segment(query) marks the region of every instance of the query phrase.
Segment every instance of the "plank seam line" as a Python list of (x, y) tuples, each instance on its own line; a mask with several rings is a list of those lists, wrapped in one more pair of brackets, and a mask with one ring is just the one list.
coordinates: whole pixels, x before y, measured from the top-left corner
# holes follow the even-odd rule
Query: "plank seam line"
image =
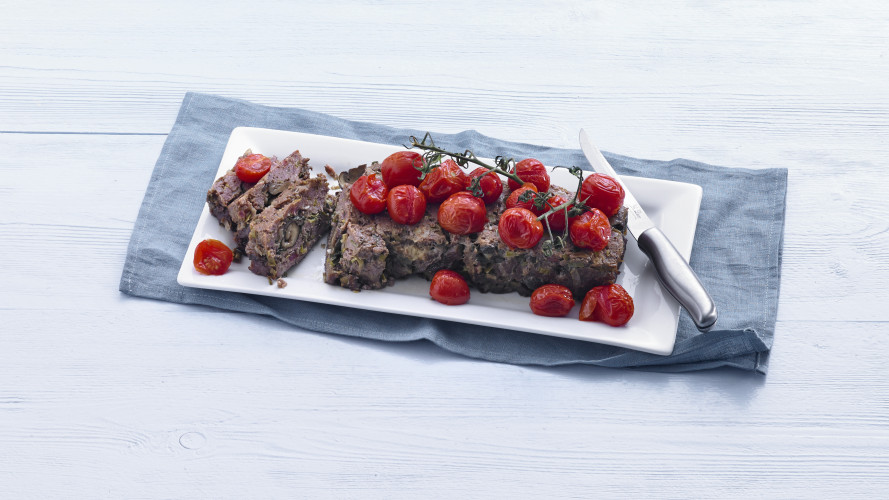
[(0, 130), (0, 134), (16, 134), (39, 135), (104, 135), (127, 136), (165, 136), (169, 133), (131, 132), (94, 132), (72, 131), (26, 131), (4, 130)]

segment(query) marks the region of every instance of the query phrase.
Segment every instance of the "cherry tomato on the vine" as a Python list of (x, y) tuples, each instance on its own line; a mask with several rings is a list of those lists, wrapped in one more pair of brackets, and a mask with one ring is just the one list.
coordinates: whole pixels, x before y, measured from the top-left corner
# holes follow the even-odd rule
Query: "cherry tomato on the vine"
[(270, 170), (271, 164), (271, 159), (261, 154), (252, 154), (240, 157), (236, 163), (235, 168), (237, 177), (243, 182), (250, 183), (256, 183)]
[(388, 191), (387, 200), (387, 206), (388, 212), (393, 221), (400, 224), (407, 225), (412, 225), (421, 221), (426, 211), (426, 202), (425, 197), (421, 191), (415, 186), (405, 184), (394, 187)]
[(596, 251), (603, 250), (609, 243), (611, 232), (611, 227), (607, 217), (598, 209), (593, 208), (570, 221), (569, 234), (571, 239), (575, 246), (582, 248), (586, 248)]
[(618, 182), (613, 178), (607, 175), (599, 173), (593, 173), (584, 180), (581, 186), (581, 191), (579, 199), (584, 202), (587, 206), (600, 209), (608, 218), (615, 215), (623, 204), (625, 194), (624, 190)]
[(200, 242), (196, 247), (193, 260), (194, 267), (199, 273), (207, 275), (222, 275), (228, 270), (233, 260), (233, 252), (225, 244), (218, 240), (212, 239), (207, 239)]
[(382, 161), (381, 166), (381, 171), (383, 180), (388, 187), (391, 188), (401, 185), (408, 185), (419, 186), (420, 182), (421, 169), (423, 166), (423, 157), (415, 151), (399, 151), (389, 156)]
[(356, 208), (363, 213), (368, 214), (376, 214), (381, 212), (386, 208), (387, 200), (388, 188), (379, 176), (375, 175), (366, 175), (358, 178), (351, 186), (349, 195), (351, 201)]
[(555, 284), (547, 284), (538, 288), (532, 293), (530, 301), (530, 307), (533, 313), (540, 316), (559, 317), (567, 315), (575, 304), (571, 290), (564, 286)]
[(502, 193), (503, 189), (503, 185), (499, 175), (482, 166), (472, 171), (469, 175), (471, 181), (478, 177), (483, 177), (478, 184), (483, 194), (482, 199), (485, 204), (490, 204), (498, 200)]
[(469, 177), (457, 163), (449, 159), (442, 162), (440, 166), (427, 173), (422, 182), (420, 183), (419, 188), (426, 196), (428, 202), (433, 203), (440, 203), (456, 192), (463, 191), (469, 186)]
[[(518, 162), (515, 166), (514, 173), (526, 183), (534, 183), (538, 191), (544, 193), (548, 191), (550, 187), (550, 177), (544, 165), (540, 161), (530, 158)], [(513, 179), (509, 179), (508, 183), (511, 190), (515, 190), (519, 187), (519, 183)]]
[[(571, 209), (573, 205), (569, 205), (566, 209), (561, 209), (547, 216), (546, 220), (548, 221), (551, 230), (555, 232), (563, 232), (567, 225), (567, 212)], [(568, 201), (563, 197), (559, 195), (555, 195), (547, 200), (547, 211), (558, 207), (564, 204)]]
[[(529, 210), (539, 216), (548, 210), (544, 207), (538, 208), (535, 204), (538, 195), (538, 191), (536, 187), (533, 183), (526, 183), (517, 189), (513, 190), (507, 198), (505, 205), (508, 208), (521, 207)], [(528, 201), (521, 201), (519, 199), (528, 195), (523, 196), (523, 194), (529, 191), (535, 193)]]
[(531, 211), (520, 207), (507, 208), (501, 215), (498, 225), (498, 231), (501, 239), (508, 247), (527, 249), (532, 248), (537, 245), (544, 233), (543, 225)]
[(463, 235), (477, 233), (483, 230), (487, 219), (487, 213), (484, 202), (467, 191), (462, 191), (449, 196), (440, 206), (438, 212), (438, 222), (441, 227), (450, 233)]
[(611, 326), (621, 326), (627, 323), (632, 317), (634, 313), (634, 304), (632, 298), (623, 287), (617, 284), (611, 284), (593, 288), (584, 296), (578, 317), (582, 321), (596, 321), (605, 323)]
[(459, 273), (449, 270), (440, 270), (434, 276), (430, 285), (430, 296), (435, 300), (443, 304), (450, 305), (460, 305), (466, 303), (470, 297), (470, 290), (465, 280)]

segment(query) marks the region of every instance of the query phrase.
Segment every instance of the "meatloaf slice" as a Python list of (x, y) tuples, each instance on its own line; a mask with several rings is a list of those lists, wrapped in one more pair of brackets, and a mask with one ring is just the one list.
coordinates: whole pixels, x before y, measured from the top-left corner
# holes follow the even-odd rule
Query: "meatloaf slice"
[(298, 150), (279, 162), (273, 162), (269, 172), (257, 183), (238, 198), (229, 204), (228, 209), (231, 222), (231, 228), (235, 233), (234, 237), (237, 248), (243, 252), (248, 242), (250, 230), (250, 221), (267, 207), (283, 192), (289, 188), (292, 184), (309, 178), (311, 170), (308, 164), (308, 159), (302, 157)]
[[(249, 189), (254, 186), (254, 183), (247, 183), (240, 180), (237, 175), (234, 167), (214, 182), (207, 194), (207, 201), (210, 212), (219, 222), (226, 229), (231, 230), (233, 226), (231, 218), (229, 215), (228, 206), (236, 199)], [(251, 149), (247, 149), (239, 159), (253, 154)], [(276, 162), (275, 158), (272, 162)]]
[(249, 269), (255, 274), (267, 276), (271, 280), (279, 278), (288, 270), (302, 260), (311, 248), (330, 229), (330, 216), (332, 209), (332, 200), (328, 200), (328, 184), (326, 178), (320, 173), (317, 177), (292, 183), (283, 191), (251, 221), (246, 249), (246, 255), (252, 260)]

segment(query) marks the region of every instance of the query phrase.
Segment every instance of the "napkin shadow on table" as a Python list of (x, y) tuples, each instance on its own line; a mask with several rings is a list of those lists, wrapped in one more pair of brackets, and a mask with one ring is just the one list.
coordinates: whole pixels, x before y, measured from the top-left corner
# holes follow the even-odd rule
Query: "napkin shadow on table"
[[(240, 126), (278, 129), (390, 144), (404, 144), (410, 135), (422, 136), (426, 131), (394, 128), (370, 123), (352, 121), (300, 109), (271, 107), (207, 94), (187, 93), (153, 172), (133, 231), (120, 283), (120, 291), (130, 295), (188, 304), (202, 304), (229, 310), (268, 315), (308, 330), (388, 341), (409, 341), (426, 339), (447, 350), (475, 358), (518, 364), (553, 366), (578, 363), (610, 367), (679, 372), (728, 366), (766, 374), (776, 323), (786, 202), (787, 170), (778, 168), (754, 170), (719, 167), (686, 160), (656, 161), (604, 154), (618, 173), (698, 184), (703, 187), (703, 198), (690, 263), (718, 305), (719, 319), (715, 330), (701, 335), (683, 310), (673, 355), (661, 356), (606, 345), (481, 326), (354, 309), (309, 302), (183, 287), (177, 283), (177, 274), (232, 130)], [(471, 130), (455, 134), (435, 134), (436, 143), (452, 151), (470, 149), (480, 156), (534, 157), (546, 164), (590, 167), (580, 151), (509, 142), (487, 137)]]

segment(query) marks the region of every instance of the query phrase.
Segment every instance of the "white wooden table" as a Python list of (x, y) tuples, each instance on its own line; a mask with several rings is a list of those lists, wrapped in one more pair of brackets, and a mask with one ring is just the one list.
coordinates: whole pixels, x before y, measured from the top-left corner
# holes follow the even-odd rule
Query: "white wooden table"
[[(417, 2), (226, 2), (207, 7), (187, 2), (12, 2), (0, 19), (0, 397), (0, 491), (7, 498), (248, 498), (767, 497), (881, 497), (889, 492), (889, 215), (889, 7), (883, 2), (634, 3), (566, 1), (556, 2), (461, 1), (443, 7)], [(396, 345), (300, 331), (266, 318), (126, 297), (117, 290), (129, 236), (152, 169), (185, 92), (193, 90), (315, 110), (347, 118), (446, 132), (474, 129), (499, 138), (574, 148), (578, 127), (588, 128), (607, 151), (644, 158), (685, 158), (728, 166), (790, 168), (782, 289), (775, 345), (768, 377), (730, 370), (674, 375), (579, 367), (541, 369), (468, 360), (423, 343)]]

